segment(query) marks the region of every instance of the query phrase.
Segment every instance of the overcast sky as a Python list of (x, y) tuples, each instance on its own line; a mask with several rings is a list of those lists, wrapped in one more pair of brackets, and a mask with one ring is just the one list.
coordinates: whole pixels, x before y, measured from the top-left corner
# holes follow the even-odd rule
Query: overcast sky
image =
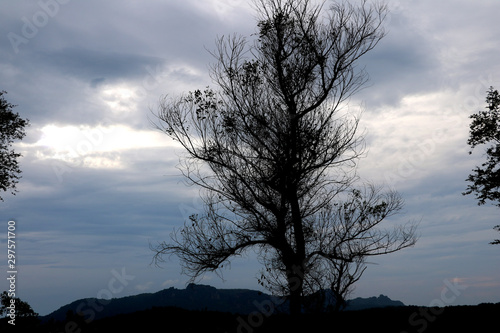
[[(187, 281), (175, 257), (160, 269), (150, 264), (153, 256), (148, 244), (169, 239), (169, 234), (191, 214), (202, 211), (197, 188), (187, 187), (177, 167), (179, 151), (167, 136), (152, 128), (149, 121), (160, 97), (211, 86), (207, 66), (214, 61), (207, 51), (214, 48), (215, 37), (235, 33), (249, 36), (256, 31), (253, 10), (245, 0), (83, 1), (75, 0), (1, 1), (0, 7), (0, 90), (6, 90), (8, 102), (19, 105), (14, 109), (31, 122), (24, 140), (15, 148), (24, 155), (20, 160), (23, 172), (17, 196), (5, 194), (0, 206), (0, 257), (5, 276), (7, 221), (16, 220), (18, 280), (16, 294), (43, 315), (77, 299), (87, 297), (120, 297), (172, 287), (184, 288)], [(487, 244), (500, 235), (491, 228), (498, 224), (498, 209), (490, 205), (478, 206), (473, 196), (462, 196), (470, 170), (484, 159), (481, 148), (468, 156), (468, 115), (484, 108), (488, 86), (500, 87), (500, 48), (498, 20), (500, 0), (405, 0), (388, 2), (391, 13), (386, 20), (387, 35), (375, 49), (359, 61), (370, 73), (370, 83), (349, 102), (353, 111), (363, 110), (361, 126), (365, 132), (368, 152), (359, 165), (360, 177), (394, 188), (402, 194), (406, 203), (404, 212), (388, 223), (420, 220), (418, 245), (397, 253), (373, 259), (351, 297), (388, 296), (408, 304), (425, 306), (438, 303), (453, 305), (500, 301), (500, 247)], [(231, 270), (224, 271), (224, 281), (209, 274), (200, 282), (222, 288), (259, 288), (256, 278), (260, 265), (250, 256), (232, 261)], [(6, 279), (0, 283), (0, 290), (9, 289)]]

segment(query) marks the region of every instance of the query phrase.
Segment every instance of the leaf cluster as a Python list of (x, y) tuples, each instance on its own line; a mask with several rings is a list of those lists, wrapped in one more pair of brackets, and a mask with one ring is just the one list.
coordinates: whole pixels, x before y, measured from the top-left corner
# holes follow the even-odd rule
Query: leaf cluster
[(14, 300), (16, 317), (22, 317), (20, 318), (31, 317), (37, 317), (38, 315), (27, 302), (23, 301), (16, 297), (10, 297), (7, 292), (8, 291), (3, 291), (0, 295), (0, 316), (7, 315), (11, 311), (7, 308), (12, 305), (11, 300)]
[[(500, 207), (500, 93), (491, 86), (486, 98), (487, 106), (486, 110), (483, 110), (469, 116), (472, 120), (470, 126), (470, 130), (468, 142), (472, 149), (479, 145), (486, 145), (485, 151), (486, 157), (486, 161), (474, 169), (467, 179), (467, 181), (473, 183), (468, 185), (467, 189), (463, 195), (475, 193), (479, 205), (484, 205), (487, 199), (495, 203), (495, 205)], [(472, 154), (472, 150), (468, 153)]]
[[(13, 142), (16, 140), (21, 140), (25, 135), (24, 128), (29, 125), (29, 121), (21, 118), (18, 113), (14, 113), (12, 109), (16, 106), (7, 102), (3, 96), (7, 92), (3, 91), (0, 91), (0, 191), (6, 191), (11, 189), (12, 194), (15, 194), (15, 189), (20, 177), (21, 170), (19, 169), (18, 159), (21, 155), (20, 153), (16, 153), (12, 147)], [(4, 200), (0, 195), (0, 200)]]

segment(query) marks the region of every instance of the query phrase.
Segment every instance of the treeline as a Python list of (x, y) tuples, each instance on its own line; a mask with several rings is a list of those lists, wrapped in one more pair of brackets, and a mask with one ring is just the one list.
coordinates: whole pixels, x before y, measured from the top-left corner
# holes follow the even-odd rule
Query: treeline
[(441, 308), (434, 308), (410, 306), (384, 308), (336, 313), (310, 314), (292, 317), (284, 314), (277, 314), (266, 316), (266, 313), (258, 312), (246, 315), (209, 311), (192, 311), (171, 307), (153, 308), (148, 310), (96, 320), (88, 323), (83, 318), (69, 311), (66, 320), (42, 322), (31, 319), (25, 321), (17, 320), (15, 326), (9, 325), (6, 318), (0, 320), (0, 332), (76, 333), (133, 332), (155, 332), (159, 330), (178, 333), (187, 332), (224, 332), (251, 333), (284, 332), (366, 332), (401, 333), (488, 332), (498, 331), (498, 313), (500, 313), (500, 303), (496, 304), (483, 304), (475, 306), (457, 306)]

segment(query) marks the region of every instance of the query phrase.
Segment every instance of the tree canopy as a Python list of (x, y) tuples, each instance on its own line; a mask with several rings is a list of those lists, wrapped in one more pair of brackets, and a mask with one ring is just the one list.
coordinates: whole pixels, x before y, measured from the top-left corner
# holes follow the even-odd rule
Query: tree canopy
[[(18, 113), (14, 113), (12, 109), (16, 106), (7, 102), (3, 96), (7, 92), (3, 91), (0, 91), (0, 191), (6, 191), (11, 190), (11, 194), (15, 194), (16, 189), (16, 185), (19, 181), (21, 171), (17, 160), (21, 155), (20, 153), (16, 153), (12, 147), (13, 140), (21, 140), (25, 135), (24, 128), (29, 125), (28, 120), (22, 119)], [(0, 200), (4, 200), (0, 195)]]
[[(496, 206), (500, 207), (500, 93), (491, 86), (486, 97), (487, 108), (469, 116), (472, 120), (470, 126), (469, 138), (467, 142), (471, 147), (469, 154), (472, 154), (472, 149), (479, 145), (485, 145), (486, 161), (474, 169), (467, 179), (470, 183), (464, 193), (466, 195), (474, 193), (479, 205), (483, 205), (488, 201), (493, 202)], [(500, 240), (496, 240), (491, 244), (500, 244)], [(494, 228), (500, 232), (500, 224)]]
[[(6, 316), (11, 312), (9, 307), (13, 307), (15, 310), (15, 316), (20, 318), (29, 317), (37, 317), (38, 315), (27, 302), (23, 301), (16, 297), (11, 297), (7, 291), (3, 291), (0, 295), (0, 316)], [(14, 306), (11, 305), (14, 304)]]

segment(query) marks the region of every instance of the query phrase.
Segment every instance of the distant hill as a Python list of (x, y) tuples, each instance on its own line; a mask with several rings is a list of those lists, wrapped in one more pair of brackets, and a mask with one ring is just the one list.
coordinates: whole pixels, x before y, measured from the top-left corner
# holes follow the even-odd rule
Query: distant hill
[[(269, 306), (273, 306), (271, 311), (277, 313), (286, 311), (286, 304), (280, 299), (258, 291), (243, 289), (218, 289), (214, 287), (205, 285), (189, 284), (186, 289), (169, 288), (153, 293), (147, 293), (131, 296), (106, 300), (93, 298), (81, 299), (66, 305), (46, 316), (41, 317), (42, 321), (46, 321), (52, 318), (57, 321), (64, 321), (69, 311), (83, 314), (85, 319), (91, 321), (98, 319), (150, 309), (154, 307), (176, 307), (188, 310), (203, 311), (212, 311), (243, 314), (247, 314), (257, 311), (270, 311)], [(358, 298), (348, 301), (347, 310), (356, 310), (394, 306), (405, 306), (401, 301), (393, 301), (386, 296), (380, 295), (379, 297), (363, 298)]]
[(69, 310), (75, 313), (83, 313), (86, 319), (97, 319), (149, 309), (153, 307), (176, 307), (188, 310), (206, 310), (222, 312), (241, 313), (250, 313), (257, 310), (255, 303), (260, 304), (265, 301), (270, 301), (274, 304), (280, 303), (278, 299), (264, 293), (257, 291), (245, 289), (217, 289), (211, 286), (205, 285), (189, 284), (186, 289), (181, 289), (171, 288), (162, 290), (155, 293), (147, 293), (120, 298), (116, 298), (109, 300), (101, 300), (94, 298), (80, 299), (64, 306), (46, 316), (42, 317), (43, 322), (51, 318), (58, 320), (64, 320)]
[(379, 295), (379, 297), (361, 298), (359, 297), (348, 301), (347, 310), (361, 310), (375, 308), (391, 307), (398, 306), (405, 306), (404, 302), (399, 301), (395, 301), (384, 295)]

